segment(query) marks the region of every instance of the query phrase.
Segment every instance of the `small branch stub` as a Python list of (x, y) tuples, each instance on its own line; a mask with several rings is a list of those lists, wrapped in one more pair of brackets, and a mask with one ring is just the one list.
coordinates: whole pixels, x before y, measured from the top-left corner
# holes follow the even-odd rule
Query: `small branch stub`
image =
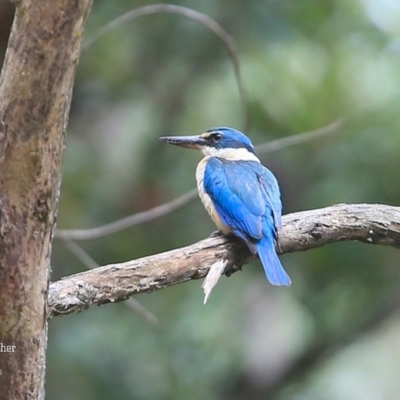
[(227, 264), (227, 260), (218, 260), (218, 261), (211, 265), (210, 269), (202, 285), (202, 287), (204, 291), (204, 304), (206, 304), (209, 297), (214, 287), (215, 287), (223, 273), (225, 268)]

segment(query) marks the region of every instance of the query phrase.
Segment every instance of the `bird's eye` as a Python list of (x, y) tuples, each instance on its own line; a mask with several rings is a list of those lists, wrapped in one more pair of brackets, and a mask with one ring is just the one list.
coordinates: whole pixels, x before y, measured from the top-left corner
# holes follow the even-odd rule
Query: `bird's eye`
[(222, 135), (220, 133), (216, 133), (212, 135), (213, 140), (216, 142), (220, 141), (222, 139)]

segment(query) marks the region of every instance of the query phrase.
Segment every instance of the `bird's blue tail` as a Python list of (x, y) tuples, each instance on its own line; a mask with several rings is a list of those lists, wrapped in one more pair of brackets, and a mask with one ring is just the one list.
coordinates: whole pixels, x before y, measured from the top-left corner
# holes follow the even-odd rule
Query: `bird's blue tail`
[(291, 281), (288, 275), (285, 271), (276, 253), (275, 249), (274, 240), (270, 237), (265, 237), (256, 244), (258, 254), (269, 282), (274, 285), (283, 285), (287, 286), (291, 285)]

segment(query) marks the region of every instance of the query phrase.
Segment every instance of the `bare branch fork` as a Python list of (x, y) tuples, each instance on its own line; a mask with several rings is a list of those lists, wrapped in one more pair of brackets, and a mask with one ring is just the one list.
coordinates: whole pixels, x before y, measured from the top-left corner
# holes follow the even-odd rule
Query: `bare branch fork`
[[(219, 236), (213, 236), (186, 247), (122, 263), (109, 265), (66, 277), (49, 285), (49, 317), (66, 315), (111, 302), (122, 301), (137, 293), (149, 292), (194, 279), (199, 279), (206, 276), (211, 266), (223, 260), (227, 260), (225, 273), (229, 275), (253, 259), (243, 244), (233, 239)], [(359, 204), (351, 205), (341, 204), (325, 208), (294, 213), (283, 216), (283, 226), (279, 235), (279, 253), (284, 253), (307, 250), (334, 242), (355, 240), (370, 244), (378, 244), (400, 248), (400, 207), (373, 204)]]

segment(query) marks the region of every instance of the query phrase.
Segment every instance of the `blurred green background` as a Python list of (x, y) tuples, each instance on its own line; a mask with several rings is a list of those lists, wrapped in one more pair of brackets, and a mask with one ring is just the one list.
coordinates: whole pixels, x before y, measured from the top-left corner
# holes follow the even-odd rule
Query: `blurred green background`
[[(394, 249), (349, 242), (280, 257), (294, 284), (288, 289), (269, 286), (257, 261), (229, 278), (222, 278), (205, 307), (199, 280), (135, 298), (158, 320), (156, 324), (146, 321), (141, 314), (121, 302), (50, 321), (46, 387), (48, 400), (135, 399), (139, 400), (172, 399), (198, 400), (203, 399), (390, 400), (400, 398), (400, 283), (399, 253)], [(203, 12), (221, 24), (235, 39), (250, 107), (251, 124), (246, 133), (258, 144), (315, 129), (344, 117), (346, 123), (338, 132), (323, 138), (263, 155), (260, 159), (276, 174), (281, 186), (285, 213), (343, 203), (381, 203), (395, 205), (400, 203), (400, 3), (396, 0), (279, 0), (259, 1), (185, 0), (173, 3)], [(159, 135), (198, 134), (213, 126), (225, 125), (243, 129), (245, 119), (230, 59), (221, 41), (202, 25), (176, 15), (162, 14), (143, 17), (108, 34), (82, 55), (78, 69), (68, 130), (58, 224), (58, 228), (88, 228), (98, 226), (169, 201), (195, 187), (194, 170), (201, 155), (158, 142)], [(80, 243), (97, 263), (104, 264), (133, 259), (194, 243), (210, 234), (215, 228), (198, 200), (163, 218), (99, 239)], [(152, 3), (145, 1), (95, 0), (85, 34), (86, 40), (94, 36), (107, 22), (136, 7)], [(86, 268), (61, 242), (53, 243), (52, 280), (81, 271)], [(11, 4), (3, 0), (0, 4), (0, 44), (4, 50), (12, 13)]]

